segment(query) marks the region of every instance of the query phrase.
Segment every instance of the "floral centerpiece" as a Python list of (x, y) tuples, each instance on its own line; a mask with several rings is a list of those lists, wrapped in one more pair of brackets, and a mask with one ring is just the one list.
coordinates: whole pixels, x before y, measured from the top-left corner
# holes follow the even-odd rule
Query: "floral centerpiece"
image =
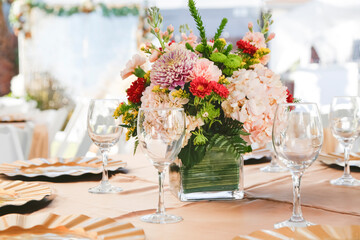
[[(267, 47), (267, 43), (275, 37), (274, 33), (267, 33), (272, 22), (270, 14), (263, 14), (263, 20), (264, 24), (257, 33), (252, 23), (248, 24), (248, 31), (244, 37), (237, 42), (235, 46), (226, 42), (221, 35), (227, 23), (227, 18), (223, 19), (212, 39), (207, 39), (205, 29), (201, 18), (193, 0), (189, 0), (188, 4), (190, 12), (196, 23), (200, 38), (196, 37), (194, 33), (185, 25), (180, 27), (182, 39), (179, 43), (172, 40), (174, 29), (170, 24), (165, 31), (161, 30), (162, 17), (156, 7), (148, 9), (148, 22), (151, 28), (151, 32), (159, 42), (159, 46), (149, 43), (142, 47), (143, 55), (137, 54), (127, 63), (126, 67), (121, 73), (123, 79), (133, 75), (137, 78), (127, 90), (128, 102), (120, 105), (115, 113), (115, 117), (122, 117), (123, 126), (128, 127), (127, 138), (137, 137), (137, 116), (139, 108), (181, 107), (186, 111), (186, 132), (185, 141), (182, 149), (178, 156), (181, 162), (170, 170), (181, 173), (179, 189), (185, 194), (204, 192), (230, 191), (231, 198), (236, 198), (233, 194), (241, 188), (242, 168), (241, 155), (252, 151), (251, 143), (264, 144), (271, 140), (271, 134), (274, 115), (277, 104), (292, 101), (292, 97), (282, 84), (279, 77), (265, 66), (269, 59), (270, 51)], [(146, 68), (152, 62), (150, 70)]]

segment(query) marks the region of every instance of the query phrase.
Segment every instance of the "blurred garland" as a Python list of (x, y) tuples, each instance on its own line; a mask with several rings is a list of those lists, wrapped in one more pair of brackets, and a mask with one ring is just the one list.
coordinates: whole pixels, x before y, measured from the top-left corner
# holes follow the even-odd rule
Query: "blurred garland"
[(130, 15), (134, 16), (138, 16), (140, 12), (140, 8), (136, 5), (116, 7), (112, 7), (108, 6), (103, 3), (94, 3), (90, 0), (85, 1), (79, 5), (74, 5), (66, 7), (59, 5), (51, 6), (42, 2), (31, 0), (1, 0), (5, 2), (11, 3), (11, 7), (9, 17), (10, 22), (13, 28), (16, 35), (22, 30), (27, 38), (31, 37), (31, 33), (29, 24), (27, 23), (27, 19), (29, 18), (31, 10), (35, 8), (41, 10), (47, 14), (57, 16), (71, 16), (75, 14), (86, 13), (86, 14), (94, 12), (100, 10), (104, 17), (121, 17)]
[(30, 2), (30, 7), (33, 8), (37, 8), (42, 10), (48, 14), (52, 14), (58, 16), (70, 16), (74, 14), (83, 13), (90, 13), (95, 11), (99, 8), (101, 8), (103, 16), (108, 17), (114, 16), (118, 17), (131, 15), (135, 16), (139, 15), (139, 7), (135, 6), (130, 7), (126, 6), (115, 8), (117, 7), (108, 7), (103, 3), (96, 4), (96, 5), (89, 2), (89, 5), (85, 4), (77, 6), (73, 6), (69, 8), (61, 7), (51, 7), (46, 4), (42, 2)]

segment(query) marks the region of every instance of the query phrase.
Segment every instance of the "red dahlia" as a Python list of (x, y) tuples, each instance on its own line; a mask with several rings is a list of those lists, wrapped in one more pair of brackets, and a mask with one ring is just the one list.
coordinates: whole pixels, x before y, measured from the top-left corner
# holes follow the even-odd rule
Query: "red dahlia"
[(213, 91), (221, 97), (223, 98), (227, 98), (229, 94), (229, 90), (223, 85), (216, 82), (212, 82), (212, 87)]
[(133, 82), (129, 88), (128, 87), (127, 94), (128, 100), (133, 103), (139, 103), (141, 98), (142, 94), (146, 87), (146, 80), (142, 78), (138, 78), (137, 80)]
[(286, 90), (287, 94), (287, 103), (293, 103), (294, 101), (294, 99), (292, 95), (288, 89)]
[(201, 98), (203, 98), (206, 96), (211, 94), (212, 90), (212, 86), (210, 82), (208, 81), (203, 77), (196, 77), (190, 84), (190, 91), (192, 94)]
[(248, 41), (240, 40), (236, 43), (238, 48), (238, 49), (242, 50), (243, 53), (248, 53), (246, 54), (254, 55), (258, 49), (249, 42)]

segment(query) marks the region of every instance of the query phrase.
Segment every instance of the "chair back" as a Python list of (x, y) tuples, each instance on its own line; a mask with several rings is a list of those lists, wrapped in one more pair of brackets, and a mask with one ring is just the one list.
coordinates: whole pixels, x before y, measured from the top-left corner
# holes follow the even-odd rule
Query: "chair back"
[(29, 121), (28, 123), (27, 121), (24, 127), (25, 128), (19, 128), (17, 127), (15, 128), (17, 133), (22, 150), (25, 159), (29, 159), (29, 155), (32, 144), (34, 129), (34, 125), (33, 123)]
[(0, 126), (0, 144), (1, 148), (0, 163), (9, 163), (13, 162), (17, 160), (24, 160), (24, 155), (19, 137), (17, 130), (14, 126), (10, 125), (4, 125)]

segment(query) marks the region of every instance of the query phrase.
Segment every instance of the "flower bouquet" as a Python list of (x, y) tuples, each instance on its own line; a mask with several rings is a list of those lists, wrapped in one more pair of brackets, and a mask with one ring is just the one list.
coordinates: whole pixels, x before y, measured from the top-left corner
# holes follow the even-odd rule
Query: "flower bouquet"
[[(151, 28), (151, 32), (159, 42), (159, 46), (149, 43), (142, 47), (143, 55), (136, 55), (127, 63), (126, 67), (121, 73), (123, 79), (133, 75), (137, 78), (127, 90), (128, 102), (120, 105), (115, 113), (115, 117), (121, 117), (124, 127), (128, 128), (126, 139), (137, 136), (137, 117), (139, 108), (167, 108), (171, 107), (184, 108), (186, 115), (186, 132), (184, 144), (176, 162), (170, 169), (170, 181), (182, 200), (192, 200), (208, 198), (234, 199), (243, 198), (242, 181), (243, 176), (241, 155), (252, 151), (251, 143), (265, 144), (270, 141), (274, 115), (277, 104), (293, 100), (286, 87), (282, 85), (280, 78), (265, 66), (269, 59), (269, 50), (266, 45), (276, 35), (267, 33), (272, 22), (270, 14), (263, 14), (264, 25), (260, 28), (260, 32), (255, 32), (252, 22), (248, 26), (249, 30), (244, 37), (237, 42), (235, 47), (220, 37), (227, 23), (227, 18), (223, 19), (212, 39), (207, 39), (203, 22), (193, 0), (189, 0), (188, 4), (191, 16), (195, 19), (200, 39), (185, 25), (180, 27), (182, 39), (179, 43), (172, 40), (174, 29), (170, 24), (164, 32), (160, 29), (163, 18), (156, 7), (148, 9), (148, 23)], [(150, 62), (152, 66), (147, 70)]]

